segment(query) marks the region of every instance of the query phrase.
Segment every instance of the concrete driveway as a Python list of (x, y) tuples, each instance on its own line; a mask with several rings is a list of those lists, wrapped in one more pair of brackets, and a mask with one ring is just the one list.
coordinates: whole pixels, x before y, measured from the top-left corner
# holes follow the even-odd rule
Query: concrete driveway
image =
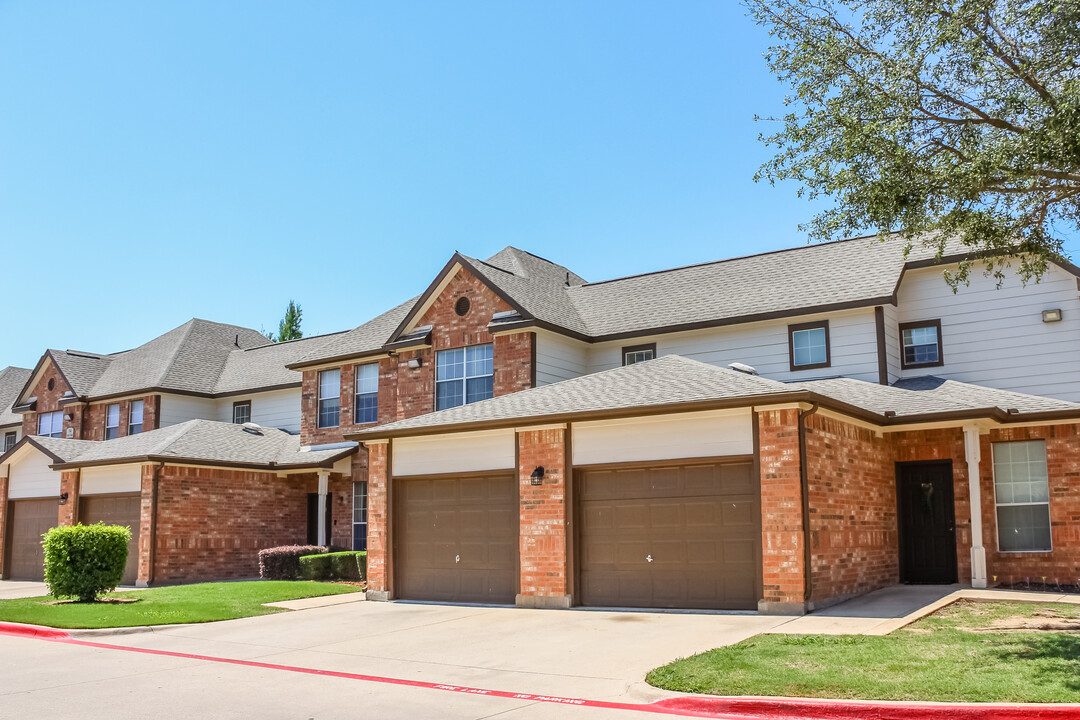
[(43, 582), (10, 580), (0, 581), (0, 599), (15, 599), (48, 595), (47, 585)]
[[(110, 635), (80, 634), (79, 639), (143, 648), (527, 694), (645, 703), (666, 695), (644, 684), (645, 672), (674, 659), (743, 640), (791, 619), (750, 615), (526, 610), (503, 608), (357, 602), (349, 604), (206, 625), (162, 628), (157, 631)], [(167, 686), (174, 692), (198, 680), (197, 691), (174, 704), (153, 701), (155, 716), (188, 718), (209, 712), (216, 717), (322, 717), (366, 715), (374, 717), (487, 717), (508, 712), (507, 717), (564, 717), (548, 704), (471, 696), (383, 684), (299, 675), (289, 672), (30, 640), (0, 637), (0, 705), (15, 716), (41, 716), (71, 708), (74, 701), (84, 710), (79, 716), (95, 717), (95, 699), (113, 696), (132, 700), (101, 707), (101, 717), (144, 715), (150, 698)], [(340, 714), (333, 703), (283, 691), (301, 685), (314, 692), (341, 696)], [(576, 717), (625, 717), (625, 712), (555, 707)], [(343, 699), (359, 694), (375, 701), (381, 712), (371, 714), (372, 705), (355, 706)]]

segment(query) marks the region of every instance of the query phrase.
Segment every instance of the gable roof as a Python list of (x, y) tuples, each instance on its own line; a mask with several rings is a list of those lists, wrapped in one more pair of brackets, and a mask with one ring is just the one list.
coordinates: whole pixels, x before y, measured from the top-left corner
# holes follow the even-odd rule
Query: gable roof
[(33, 436), (27, 436), (9, 452), (0, 456), (0, 464), (26, 445), (32, 445), (54, 460), (54, 469), (137, 462), (162, 462), (275, 470), (331, 467), (335, 462), (356, 452), (356, 446), (319, 450), (301, 450), (299, 436), (277, 429), (197, 419), (151, 431), (106, 441), (73, 440)]
[(710, 365), (675, 354), (647, 361), (361, 430), (345, 437), (357, 440), (513, 426), (522, 423), (548, 423), (796, 402), (816, 403), (881, 426), (947, 419), (991, 419), (1003, 422), (1056, 418), (1080, 420), (1080, 404), (936, 379), (915, 389), (886, 386), (849, 378), (785, 383)]
[(333, 338), (333, 334), (312, 337), (284, 343), (272, 343), (259, 332), (249, 328), (198, 319), (194, 319), (131, 350), (110, 354), (99, 354), (70, 350), (48, 350), (25, 380), (16, 398), (24, 402), (35, 378), (50, 360), (70, 386), (76, 398), (103, 399), (140, 392), (170, 392), (209, 397), (301, 385), (302, 375), (286, 368), (287, 364), (311, 352)]
[(22, 421), (21, 416), (12, 412), (12, 408), (22, 388), (30, 378), (33, 370), (10, 366), (0, 370), (0, 427), (20, 425)]

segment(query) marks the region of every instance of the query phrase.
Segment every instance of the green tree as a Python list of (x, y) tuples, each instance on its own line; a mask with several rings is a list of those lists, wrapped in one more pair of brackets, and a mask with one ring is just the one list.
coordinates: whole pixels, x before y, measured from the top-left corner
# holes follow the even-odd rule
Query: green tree
[(303, 333), (301, 329), (302, 313), (301, 306), (293, 300), (290, 300), (283, 318), (279, 323), (279, 329), (276, 337), (273, 333), (263, 333), (267, 338), (273, 342), (281, 342), (303, 338)]
[[(945, 238), (956, 237), (1000, 279), (1003, 266), (1014, 264), (1024, 281), (1041, 276), (1049, 260), (1062, 256), (1062, 236), (1080, 225), (1080, 0), (746, 0), (752, 18), (768, 29), (775, 44), (764, 54), (772, 71), (794, 91), (785, 100), (787, 108), (778, 131), (760, 138), (777, 152), (754, 179), (792, 180), (800, 184), (799, 196), (833, 198), (833, 205), (802, 227), (818, 240), (874, 229), (879, 232), (898, 231), (910, 240), (941, 249)], [(966, 262), (949, 279), (954, 284), (965, 281), (973, 264)]]

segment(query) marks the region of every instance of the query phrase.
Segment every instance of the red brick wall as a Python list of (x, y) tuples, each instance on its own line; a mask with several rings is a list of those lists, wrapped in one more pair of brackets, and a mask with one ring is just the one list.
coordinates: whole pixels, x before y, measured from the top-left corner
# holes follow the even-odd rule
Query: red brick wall
[[(60, 410), (71, 413), (77, 406), (69, 405), (63, 408), (58, 403), (63, 394), (71, 389), (54, 364), (49, 361), (37, 383), (32, 388), (30, 396), (37, 398), (35, 411), (23, 413), (23, 435), (38, 435), (38, 413), (45, 413)], [(64, 420), (63, 424), (65, 433), (69, 427), (73, 428), (74, 439), (81, 439), (81, 418), (77, 415), (73, 421)], [(54, 383), (53, 390), (48, 390), (48, 383), (51, 379)]]
[[(308, 476), (279, 477), (273, 473), (205, 468), (167, 466), (161, 470), (158, 485), (154, 579), (156, 583), (254, 577), (258, 576), (258, 550), (272, 546), (306, 542)], [(144, 473), (144, 511), (148, 510), (145, 491), (147, 478)]]
[(389, 554), (390, 536), (389, 518), (391, 509), (389, 505), (389, 443), (379, 443), (368, 446), (368, 562), (367, 589), (376, 592), (386, 592), (390, 590), (391, 567)]
[(810, 527), (812, 602), (820, 604), (895, 584), (899, 578), (896, 488), (892, 446), (889, 439), (875, 436), (871, 431), (814, 413), (806, 419), (806, 446), (810, 508)]
[(105, 428), (105, 418), (107, 407), (112, 404), (120, 404), (120, 414), (119, 437), (124, 437), (128, 435), (130, 421), (131, 403), (136, 400), (142, 400), (144, 404), (143, 433), (157, 428), (158, 395), (149, 395), (142, 397), (131, 398), (114, 401), (108, 401), (79, 406), (79, 416), (76, 420), (81, 420), (81, 438), (89, 440), (104, 440)]
[(138, 546), (137, 584), (147, 584), (151, 579), (151, 552), (155, 531), (155, 521), (154, 508), (156, 500), (156, 488), (154, 482), (156, 469), (154, 465), (145, 464), (141, 466), (141, 475), (140, 528)]
[[(983, 510), (983, 540), (986, 551), (988, 578), (990, 585), (1019, 582), (1042, 582), (1080, 584), (1080, 424), (1022, 428), (997, 428), (981, 438), (980, 484)], [(1052, 552), (999, 553), (993, 475), (992, 442), (1042, 440), (1046, 441), (1050, 503)]]
[[(520, 595), (525, 596), (564, 598), (568, 593), (566, 473), (566, 450), (564, 438), (566, 430), (562, 428), (519, 432), (517, 436), (519, 464), (520, 532), (519, 550), (520, 556)], [(531, 474), (538, 465), (546, 468), (542, 486), (532, 486)]]
[(805, 599), (804, 556), (804, 537), (802, 520), (800, 458), (798, 435), (798, 411), (794, 409), (764, 411), (758, 413), (759, 453), (761, 488), (763, 571), (763, 598), (766, 603), (803, 603)]
[[(433, 325), (431, 347), (406, 351), (379, 360), (379, 424), (428, 413), (434, 410), (435, 380), (435, 354), (440, 350), (490, 343), (494, 344), (494, 395), (499, 396), (531, 387), (533, 374), (532, 361), (535, 334), (527, 332), (494, 338), (486, 329), (494, 313), (509, 310), (509, 306), (467, 270), (462, 270), (451, 280), (431, 306), (416, 322), (416, 326)], [(353, 424), (355, 363), (341, 364), (341, 413), (339, 426), (335, 428), (317, 428), (318, 388), (318, 370), (303, 371), (302, 396), (302, 441), (305, 445), (341, 442), (344, 435), (365, 427)], [(470, 311), (463, 317), (456, 314), (454, 307), (459, 298), (464, 296), (470, 299)], [(410, 359), (420, 359), (421, 368), (408, 368)]]
[(80, 487), (80, 470), (69, 470), (61, 472), (61, 478), (60, 495), (68, 493), (68, 499), (66, 503), (59, 506), (58, 525), (63, 526), (72, 526), (77, 522)]

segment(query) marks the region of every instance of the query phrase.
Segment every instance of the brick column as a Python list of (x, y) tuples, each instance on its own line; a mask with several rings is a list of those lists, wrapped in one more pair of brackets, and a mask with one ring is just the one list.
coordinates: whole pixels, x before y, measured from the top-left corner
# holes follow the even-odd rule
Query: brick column
[(805, 536), (802, 515), (801, 465), (798, 426), (798, 409), (760, 410), (758, 416), (758, 451), (760, 471), (762, 526), (763, 597), (759, 602), (759, 612), (769, 614), (802, 614), (806, 612), (805, 591)]
[(156, 539), (156, 508), (159, 476), (157, 466), (150, 464), (143, 464), (141, 468), (141, 492), (137, 576), (136, 585), (140, 587), (147, 587), (152, 583), (154, 576), (154, 558)]
[(5, 540), (7, 536), (7, 511), (8, 505), (9, 469), (9, 465), (0, 465), (0, 579), (4, 579), (5, 557)]
[[(568, 590), (567, 539), (566, 428), (550, 428), (522, 431), (517, 434), (520, 513), (519, 519), (520, 589), (515, 602), (520, 607), (569, 608), (571, 599)], [(531, 475), (537, 467), (545, 468), (541, 485), (533, 485)]]
[(61, 495), (67, 494), (67, 500), (65, 504), (59, 505), (58, 512), (58, 526), (72, 526), (78, 522), (78, 510), (80, 486), (80, 470), (61, 471), (61, 484), (60, 491)]
[(368, 529), (367, 552), (367, 600), (389, 600), (391, 596), (392, 560), (390, 553), (391, 541), (391, 526), (390, 480), (392, 472), (390, 465), (390, 445), (388, 441), (378, 442), (364, 442), (368, 449)]

